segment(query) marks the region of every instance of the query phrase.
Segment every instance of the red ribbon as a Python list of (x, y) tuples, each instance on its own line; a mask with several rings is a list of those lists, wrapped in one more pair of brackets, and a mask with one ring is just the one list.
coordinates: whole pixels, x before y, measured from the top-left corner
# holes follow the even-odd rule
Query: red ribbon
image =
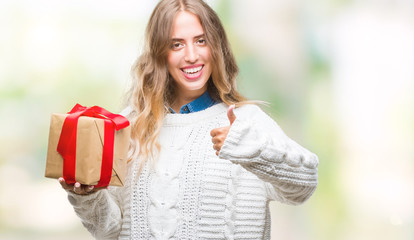
[(99, 182), (95, 187), (103, 187), (108, 186), (111, 179), (113, 163), (113, 156), (114, 138), (115, 130), (119, 130), (129, 126), (129, 121), (121, 115), (111, 113), (103, 108), (97, 106), (89, 107), (89, 108), (76, 104), (74, 108), (67, 114), (69, 114), (65, 119), (62, 129), (58, 145), (56, 150), (60, 153), (64, 160), (63, 165), (63, 177), (68, 184), (74, 184), (76, 181), (75, 177), (76, 159), (76, 149), (77, 127), (79, 116), (85, 116), (104, 119), (104, 139), (102, 161), (101, 174)]

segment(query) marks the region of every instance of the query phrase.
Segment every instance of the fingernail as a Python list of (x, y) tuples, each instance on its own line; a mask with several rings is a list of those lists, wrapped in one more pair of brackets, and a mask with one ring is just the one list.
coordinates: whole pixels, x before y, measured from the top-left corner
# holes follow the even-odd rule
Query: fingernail
[(63, 181), (64, 183), (64, 181), (63, 177), (61, 177), (57, 180), (62, 183)]
[(73, 185), (77, 188), (78, 188), (82, 185), (78, 182), (77, 182)]
[(89, 186), (88, 189), (91, 190), (95, 187), (92, 185), (93, 186)]

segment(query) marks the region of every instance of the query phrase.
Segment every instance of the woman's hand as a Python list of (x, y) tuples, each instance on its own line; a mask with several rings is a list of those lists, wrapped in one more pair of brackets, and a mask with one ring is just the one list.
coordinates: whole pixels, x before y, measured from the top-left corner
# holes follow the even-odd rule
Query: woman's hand
[(74, 184), (67, 184), (62, 176), (58, 180), (62, 187), (64, 189), (79, 195), (87, 195), (98, 191), (102, 189), (104, 189), (107, 187), (102, 187), (96, 188), (92, 185), (83, 185), (78, 182), (77, 182)]
[(216, 128), (211, 131), (210, 134), (212, 137), (213, 147), (216, 151), (216, 155), (218, 156), (221, 149), (227, 136), (231, 126), (236, 119), (236, 117), (233, 111), (235, 106), (236, 105), (230, 105), (227, 112), (227, 115), (230, 122), (230, 125), (225, 127)]

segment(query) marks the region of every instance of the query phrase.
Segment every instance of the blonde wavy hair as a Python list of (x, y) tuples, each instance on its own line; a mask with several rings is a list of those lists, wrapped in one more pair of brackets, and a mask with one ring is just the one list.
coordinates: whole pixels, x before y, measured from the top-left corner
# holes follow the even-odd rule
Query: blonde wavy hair
[(155, 8), (149, 20), (145, 34), (145, 42), (143, 52), (138, 58), (132, 67), (131, 71), (133, 80), (127, 96), (127, 104), (133, 109), (129, 116), (131, 123), (132, 132), (130, 152), (130, 160), (138, 156), (142, 157), (141, 168), (150, 156), (154, 157), (154, 153), (159, 152), (160, 146), (157, 140), (162, 124), (163, 119), (168, 112), (175, 96), (175, 84), (167, 69), (167, 56), (171, 43), (172, 25), (175, 17), (179, 11), (187, 11), (198, 16), (205, 33), (206, 41), (211, 50), (213, 68), (212, 73), (207, 83), (209, 93), (214, 100), (225, 103), (229, 105), (234, 104), (238, 106), (243, 104), (247, 100), (236, 90), (236, 77), (239, 71), (224, 29), (220, 20), (216, 13), (203, 0), (161, 0)]

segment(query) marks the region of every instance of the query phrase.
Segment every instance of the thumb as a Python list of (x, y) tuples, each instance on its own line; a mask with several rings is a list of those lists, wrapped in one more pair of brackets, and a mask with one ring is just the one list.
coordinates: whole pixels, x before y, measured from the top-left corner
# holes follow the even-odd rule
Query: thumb
[(233, 123), (236, 119), (236, 114), (235, 116), (233, 109), (234, 111), (235, 106), (234, 104), (232, 105), (230, 105), (227, 112), (227, 115), (230, 122), (230, 125), (234, 124)]

